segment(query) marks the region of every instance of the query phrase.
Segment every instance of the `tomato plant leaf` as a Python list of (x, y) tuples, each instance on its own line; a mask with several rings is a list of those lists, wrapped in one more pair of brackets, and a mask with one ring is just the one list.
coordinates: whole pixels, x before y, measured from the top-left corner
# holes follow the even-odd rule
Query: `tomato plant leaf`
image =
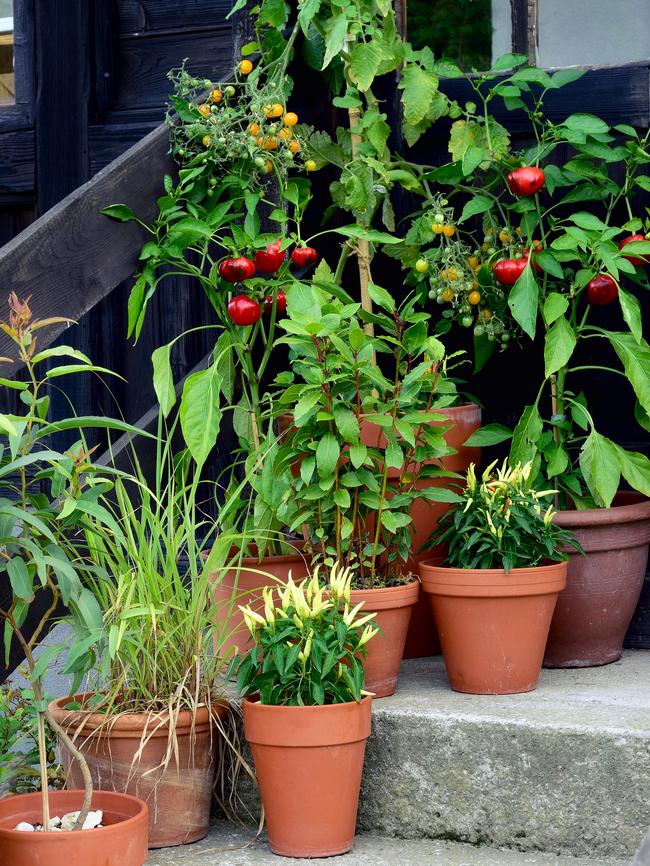
[(533, 340), (535, 336), (537, 319), (539, 288), (529, 262), (512, 288), (508, 298), (508, 304), (514, 318), (524, 331)]
[(546, 378), (567, 364), (572, 355), (576, 345), (576, 336), (572, 327), (566, 318), (562, 316), (552, 325), (546, 335), (544, 353)]

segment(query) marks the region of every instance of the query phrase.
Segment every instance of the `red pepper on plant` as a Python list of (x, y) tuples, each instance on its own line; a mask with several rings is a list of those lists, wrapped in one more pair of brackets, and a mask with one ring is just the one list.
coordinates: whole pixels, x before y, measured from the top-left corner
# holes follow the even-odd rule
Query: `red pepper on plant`
[(268, 244), (265, 249), (256, 251), (255, 256), (255, 265), (261, 271), (268, 274), (276, 272), (284, 262), (285, 254), (281, 247), (282, 239), (280, 238), (273, 242)]
[(545, 176), (542, 169), (532, 166), (524, 166), (511, 171), (507, 176), (507, 182), (510, 189), (513, 194), (519, 197), (528, 197), (532, 196), (536, 193), (544, 186)]
[(592, 305), (603, 305), (608, 304), (615, 300), (618, 294), (618, 286), (614, 279), (608, 274), (601, 274), (592, 279), (587, 286), (587, 302)]
[[(282, 313), (286, 311), (287, 303), (286, 295), (284, 291), (278, 291), (276, 297), (276, 310), (278, 314)], [(267, 295), (264, 299), (263, 308), (264, 314), (269, 313), (272, 309), (274, 300), (273, 295)]]
[[(628, 244), (632, 242), (643, 241), (647, 240), (645, 236), (641, 234), (636, 234), (622, 239), (618, 245), (618, 249), (621, 250)], [(650, 263), (650, 259), (646, 257), (638, 257), (630, 255), (625, 255), (623, 256), (635, 266), (645, 266)]]
[(254, 275), (256, 270), (255, 263), (251, 260), (243, 256), (224, 260), (219, 265), (218, 269), (220, 277), (230, 283), (235, 283), (243, 281), (250, 278)]
[(496, 279), (502, 286), (509, 287), (514, 285), (525, 269), (528, 259), (526, 258), (521, 258), (517, 259), (508, 259), (497, 262), (494, 269), (494, 275)]
[(259, 320), (261, 313), (261, 309), (258, 302), (246, 295), (241, 294), (232, 298), (229, 302), (227, 308), (228, 314), (233, 323), (240, 326), (248, 326), (254, 324)]
[(313, 248), (309, 246), (295, 248), (291, 254), (291, 259), (294, 264), (299, 267), (306, 267), (316, 263), (319, 257), (317, 251)]

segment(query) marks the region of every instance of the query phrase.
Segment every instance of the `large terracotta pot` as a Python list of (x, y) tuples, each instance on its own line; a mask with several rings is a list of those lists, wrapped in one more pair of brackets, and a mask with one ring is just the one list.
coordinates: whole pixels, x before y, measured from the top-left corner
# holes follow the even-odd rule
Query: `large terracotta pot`
[(364, 661), (365, 688), (379, 698), (393, 694), (397, 686), (397, 681), (412, 610), (418, 600), (419, 592), (419, 582), (415, 580), (408, 584), (394, 587), (362, 590), (352, 590), (350, 604), (354, 606), (363, 601), (364, 605), (360, 615), (372, 612), (377, 614), (375, 621), (382, 631), (367, 644), (368, 653)]
[(457, 691), (473, 694), (506, 694), (526, 692), (536, 688), (551, 620), (559, 594), (566, 585), (567, 562), (553, 563), (532, 568), (512, 569), (507, 575), (502, 569), (486, 569), (482, 570), (447, 568), (424, 561), (419, 566), (423, 589), (429, 595), (442, 646), (445, 663), (452, 688)]
[(292, 857), (326, 857), (345, 853), (353, 847), (359, 794), (366, 742), (371, 732), (371, 698), (365, 697), (363, 701), (321, 706), (268, 706), (247, 699), (243, 701), (244, 734), (251, 747), (267, 824), (270, 847), (275, 854)]
[(310, 565), (309, 558), (300, 553), (286, 555), (266, 556), (261, 563), (256, 556), (242, 557), (241, 564), (229, 569), (217, 580), (215, 575), (213, 594), (215, 605), (217, 629), (224, 640), (220, 653), (224, 655), (233, 649), (240, 654), (245, 654), (253, 647), (250, 634), (238, 606), (249, 605), (255, 610), (261, 613), (264, 607), (262, 591), (266, 586), (286, 582), (290, 572), (295, 583), (309, 575)]
[(650, 501), (639, 494), (619, 494), (612, 508), (559, 512), (554, 521), (570, 530), (585, 550), (585, 557), (570, 548), (567, 590), (559, 600), (552, 622), (544, 663), (548, 667), (584, 667), (602, 665), (616, 661), (621, 655), (624, 637), (632, 618), (642, 590), (647, 565), (650, 540)]
[[(89, 766), (94, 786), (99, 790), (124, 792), (139, 797), (149, 805), (149, 848), (156, 848), (187, 844), (203, 838), (208, 834), (213, 782), (217, 761), (219, 734), (210, 712), (205, 706), (197, 711), (194, 726), (191, 711), (180, 711), (175, 724), (177, 748), (166, 768), (160, 766), (167, 751), (169, 726), (165, 715), (124, 713), (107, 721), (104, 714), (89, 711), (64, 709), (70, 698), (60, 698), (49, 705), (50, 712), (81, 750)], [(69, 784), (78, 788), (83, 784), (80, 768), (63, 746), (63, 761)], [(213, 713), (223, 717), (227, 711), (224, 706), (214, 706)], [(83, 704), (85, 695), (77, 695), (74, 700)], [(135, 757), (146, 736), (146, 741), (138, 758)]]
[[(464, 475), (471, 463), (480, 463), (481, 448), (465, 447), (464, 442), (481, 426), (481, 407), (471, 403), (440, 410), (452, 422), (445, 434), (445, 439), (449, 447), (455, 449), (455, 453), (446, 456), (436, 461), (426, 461), (438, 465), (446, 470)], [(420, 552), (440, 519), (449, 510), (450, 504), (421, 500), (414, 501), (410, 512), (412, 520), (412, 554), (406, 566), (414, 573), (418, 573), (418, 563), (433, 556), (431, 551)], [(404, 658), (410, 658), (436, 655), (440, 653), (440, 644), (433, 620), (430, 603), (422, 593), (413, 611), (404, 651)], [(361, 435), (365, 444), (375, 447), (385, 447), (385, 439), (381, 428), (376, 425), (366, 424), (361, 427)], [(427, 479), (415, 483), (418, 489), (447, 486), (445, 480)], [(400, 469), (391, 471), (394, 477), (400, 473)]]
[[(22, 820), (31, 823), (42, 822), (41, 792), (0, 799), (0, 863), (4, 866), (101, 866), (143, 866), (147, 857), (148, 811), (145, 803), (133, 797), (113, 792), (94, 791), (91, 803), (92, 810), (102, 809), (104, 827), (82, 831), (45, 832), (31, 833), (12, 829)], [(84, 793), (80, 790), (49, 791), (50, 815), (59, 816), (81, 809)]]

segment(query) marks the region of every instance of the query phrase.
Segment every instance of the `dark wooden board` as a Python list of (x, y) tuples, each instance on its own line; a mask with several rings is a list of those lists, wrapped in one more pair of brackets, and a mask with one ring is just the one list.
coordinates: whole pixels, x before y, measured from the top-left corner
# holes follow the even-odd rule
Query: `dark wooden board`
[[(557, 91), (549, 91), (545, 99), (545, 111), (550, 120), (559, 121), (572, 112), (592, 113), (612, 124), (624, 123), (643, 128), (650, 124), (650, 71), (647, 65), (633, 65), (591, 70), (580, 79)], [(514, 132), (529, 128), (523, 113), (507, 111), (499, 98), (491, 102), (490, 111), (494, 117)], [(473, 98), (472, 88), (465, 80), (442, 80), (441, 88), (449, 97), (462, 103)], [(433, 135), (439, 127), (434, 126)]]
[(117, 47), (116, 65), (119, 70), (119, 78), (115, 100), (115, 109), (136, 109), (164, 105), (168, 97), (170, 86), (166, 76), (169, 70), (180, 66), (184, 58), (189, 58), (189, 69), (198, 76), (217, 80), (229, 74), (232, 62), (231, 27), (216, 20), (216, 26), (197, 32), (181, 34), (158, 35), (121, 39)]
[(0, 195), (7, 193), (18, 193), (31, 192), (34, 188), (35, 144), (35, 138), (33, 130), (22, 131), (0, 134)]
[(140, 122), (113, 124), (104, 124), (92, 125), (89, 130), (90, 175), (94, 175), (160, 125), (161, 110), (156, 110), (153, 114), (156, 119), (144, 123)]
[(187, 29), (205, 30), (213, 28), (215, 24), (224, 21), (232, 5), (230, 0), (118, 0), (117, 4), (118, 24), (120, 33), (139, 33), (166, 30), (177, 32)]
[[(100, 208), (115, 202), (125, 202), (146, 219), (153, 217), (164, 174), (175, 170), (168, 153), (168, 130), (161, 126), (87, 183), (72, 193), (0, 250), (0, 284), (7, 293), (13, 288), (23, 296), (31, 295), (33, 311), (40, 316), (63, 315), (77, 320), (135, 271), (143, 234), (135, 224), (125, 225), (100, 215)], [(0, 355), (13, 355), (11, 344), (5, 336), (0, 335)], [(61, 325), (48, 331), (48, 338), (41, 338), (42, 346), (64, 330)]]

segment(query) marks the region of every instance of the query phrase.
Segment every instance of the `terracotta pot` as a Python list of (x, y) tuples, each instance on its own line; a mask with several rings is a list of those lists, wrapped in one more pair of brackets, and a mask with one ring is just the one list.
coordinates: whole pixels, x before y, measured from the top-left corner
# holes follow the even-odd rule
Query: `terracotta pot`
[(514, 569), (508, 574), (499, 569), (480, 570), (447, 568), (424, 561), (419, 566), (423, 589), (429, 595), (442, 646), (445, 663), (452, 688), (457, 691), (473, 694), (506, 694), (526, 692), (536, 688), (551, 620), (559, 594), (566, 585), (567, 562), (553, 563), (532, 568)]
[[(173, 756), (166, 768), (159, 767), (167, 750), (169, 728), (164, 715), (126, 713), (114, 717), (107, 723), (105, 715), (97, 712), (63, 709), (71, 698), (67, 697), (52, 702), (49, 708), (55, 719), (75, 741), (87, 760), (94, 785), (99, 790), (124, 792), (141, 798), (149, 805), (149, 848), (156, 848), (187, 844), (203, 838), (208, 833), (213, 781), (216, 768), (219, 739), (218, 731), (207, 708), (199, 708), (193, 728), (191, 711), (180, 712), (175, 726), (179, 757)], [(82, 776), (78, 765), (62, 747), (63, 761), (69, 783), (76, 788), (82, 786)], [(224, 706), (213, 707), (213, 712), (222, 717), (228, 712)], [(134, 760), (144, 735), (147, 740), (138, 759)], [(73, 699), (83, 704), (85, 695), (78, 695)]]
[[(4, 866), (101, 866), (143, 866), (147, 857), (148, 811), (145, 803), (133, 797), (113, 792), (94, 791), (91, 804), (93, 810), (102, 809), (104, 827), (86, 831), (34, 833), (13, 830), (21, 820), (31, 823), (42, 822), (41, 792), (8, 797), (0, 800), (0, 863)], [(49, 791), (50, 815), (59, 816), (81, 809), (84, 793), (80, 790)]]
[(345, 853), (353, 847), (360, 786), (366, 741), (371, 731), (371, 697), (358, 702), (320, 706), (268, 706), (247, 699), (243, 701), (244, 734), (251, 747), (266, 818), (270, 847), (275, 854), (292, 857), (326, 857)]
[(368, 643), (368, 653), (364, 661), (365, 688), (378, 698), (388, 696), (395, 692), (407, 633), (413, 607), (417, 603), (419, 594), (419, 582), (415, 580), (408, 584), (394, 587), (351, 591), (351, 606), (364, 602), (363, 613), (377, 612), (376, 623), (382, 630), (382, 634), (378, 635)]
[(228, 569), (218, 582), (215, 578), (213, 593), (216, 609), (217, 628), (225, 639), (221, 651), (224, 656), (233, 646), (238, 654), (246, 654), (252, 647), (250, 633), (238, 608), (239, 605), (251, 605), (253, 609), (259, 612), (263, 611), (262, 589), (275, 583), (286, 583), (290, 571), (294, 581), (298, 582), (309, 574), (310, 566), (310, 559), (301, 553), (287, 555), (266, 556), (261, 563), (256, 556), (242, 557), (241, 566)]
[(567, 589), (559, 601), (552, 622), (544, 663), (548, 667), (584, 667), (608, 664), (620, 658), (625, 634), (634, 614), (643, 586), (647, 564), (650, 539), (650, 501), (639, 494), (619, 494), (612, 508), (559, 512), (554, 521), (573, 532), (587, 554), (583, 556), (570, 549)]

